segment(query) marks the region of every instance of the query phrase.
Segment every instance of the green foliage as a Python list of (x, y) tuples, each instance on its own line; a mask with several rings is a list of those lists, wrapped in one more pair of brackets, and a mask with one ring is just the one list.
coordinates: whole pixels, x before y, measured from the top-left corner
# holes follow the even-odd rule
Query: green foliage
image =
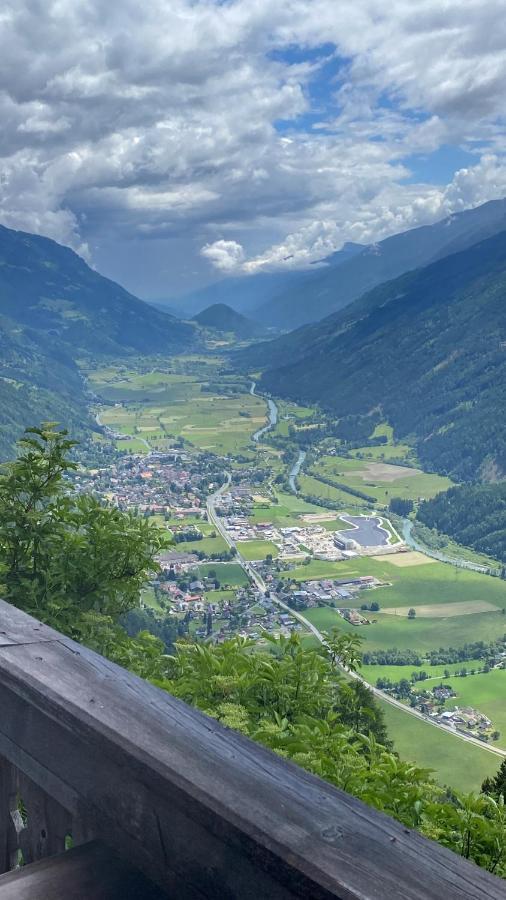
[(64, 478), (75, 466), (68, 457), (74, 443), (52, 423), (46, 423), (40, 428), (29, 428), (19, 443), (21, 455), (6, 467), (0, 477), (0, 583), (6, 600), (58, 627), (79, 637), (82, 627), (86, 631), (87, 614), (97, 614), (113, 621), (121, 614), (138, 605), (140, 589), (154, 565), (153, 556), (163, 544), (163, 532), (147, 520), (102, 504), (90, 495), (78, 495), (71, 491), (69, 481)]
[(389, 504), (389, 509), (395, 514), (401, 516), (408, 516), (412, 512), (414, 505), (413, 500), (399, 497), (391, 497)]
[(365, 684), (347, 679), (342, 670), (354, 673), (360, 663), (359, 638), (333, 631), (317, 649), (303, 649), (299, 635), (275, 638), (267, 635), (265, 650), (239, 637), (216, 646), (179, 642), (173, 655), (167, 656), (164, 641), (144, 630), (132, 639), (117, 620), (138, 603), (139, 589), (153, 565), (153, 555), (162, 545), (165, 535), (148, 521), (99, 504), (93, 497), (74, 495), (66, 476), (75, 465), (68, 459), (74, 443), (50, 422), (29, 430), (21, 443), (19, 456), (0, 477), (0, 578), (5, 598), (66, 632), (134, 672), (321, 777), (494, 872), (506, 875), (505, 814), (503, 796), (492, 789), (481, 797), (444, 792), (432, 780), (429, 771), (397, 758), (388, 745), (382, 714)]
[(382, 716), (368, 688), (363, 684), (346, 680), (337, 664), (353, 668), (357, 663), (357, 639), (334, 633), (320, 649), (303, 649), (298, 635), (270, 640), (268, 649), (260, 652), (251, 641), (236, 638), (216, 647), (179, 643), (175, 655), (167, 660), (165, 677), (154, 681), (159, 686), (221, 721), (387, 814), (437, 840), (461, 855), (498, 874), (506, 875), (506, 840), (504, 804), (500, 798), (460, 794), (437, 787), (427, 770), (400, 759), (389, 747)]
[(506, 482), (490, 484), (476, 484), (456, 486), (420, 504), (416, 517), (427, 526), (444, 533), (458, 542), (506, 563)]

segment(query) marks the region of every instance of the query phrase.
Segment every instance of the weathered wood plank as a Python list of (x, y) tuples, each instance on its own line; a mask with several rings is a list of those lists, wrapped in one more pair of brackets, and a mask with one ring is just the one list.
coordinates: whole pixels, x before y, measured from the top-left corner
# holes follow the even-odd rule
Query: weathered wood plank
[(33, 618), (28, 616), (16, 608), (10, 605), (0, 601), (0, 646), (31, 643), (38, 643), (42, 641), (58, 639), (59, 636), (57, 632)]
[(45, 859), (4, 875), (0, 876), (0, 900), (167, 900), (167, 896), (144, 877), (140, 872), (133, 870), (120, 860), (110, 849), (99, 843), (91, 843), (69, 851), (59, 856)]
[(50, 785), (53, 796), (98, 835), (178, 898), (230, 898), (286, 900), (291, 897), (371, 900), (505, 900), (505, 883), (305, 772), (64, 637), (59, 641), (0, 648), (0, 754), (13, 758), (36, 783)]

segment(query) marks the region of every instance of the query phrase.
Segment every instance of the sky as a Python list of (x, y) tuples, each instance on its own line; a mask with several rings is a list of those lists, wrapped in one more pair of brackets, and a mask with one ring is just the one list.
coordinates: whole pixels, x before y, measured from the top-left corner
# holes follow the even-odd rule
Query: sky
[(92, 265), (143, 298), (171, 298), (224, 277), (306, 267), (350, 241), (369, 243), (506, 194), (506, 18), (503, 0), (307, 0), (110, 0), (4, 0), (0, 10), (0, 221), (6, 226), (46, 235), (77, 250)]

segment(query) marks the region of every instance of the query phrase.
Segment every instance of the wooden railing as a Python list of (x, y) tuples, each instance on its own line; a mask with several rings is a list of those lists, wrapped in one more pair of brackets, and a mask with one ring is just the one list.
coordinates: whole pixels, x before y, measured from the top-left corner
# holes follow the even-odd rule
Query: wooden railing
[(505, 900), (505, 883), (248, 740), (10, 606), (0, 601), (0, 871), (15, 867), (21, 851), (25, 863), (63, 850), (71, 835), (74, 845), (96, 838), (151, 879), (170, 896), (188, 900), (207, 898), (251, 900), (301, 898), (338, 898), (346, 900)]

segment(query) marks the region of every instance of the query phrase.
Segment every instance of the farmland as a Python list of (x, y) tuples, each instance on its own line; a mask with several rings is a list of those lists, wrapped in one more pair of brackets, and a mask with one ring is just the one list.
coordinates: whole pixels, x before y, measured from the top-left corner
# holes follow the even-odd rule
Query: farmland
[(402, 758), (412, 760), (420, 766), (432, 769), (435, 778), (443, 785), (448, 784), (455, 788), (465, 791), (478, 791), (485, 777), (494, 775), (497, 771), (500, 759), (489, 751), (465, 742), (456, 737), (399, 710), (386, 702), (378, 701), (384, 713), (387, 727), (395, 748)]
[(392, 496), (409, 499), (430, 498), (451, 486), (452, 482), (447, 478), (435, 474), (425, 473), (419, 469), (385, 463), (378, 459), (353, 459), (336, 456), (323, 456), (318, 459), (317, 465), (310, 471), (351, 488), (361, 491), (375, 499), (378, 504), (387, 505)]
[[(249, 393), (246, 385), (236, 384), (232, 376), (215, 382), (216, 375), (197, 364), (198, 374), (186, 374), (153, 370), (144, 374), (107, 369), (96, 372), (90, 378), (94, 391), (105, 400), (115, 404), (101, 408), (100, 421), (116, 435), (125, 435), (126, 439), (117, 438), (116, 447), (126, 451), (145, 451), (149, 448), (163, 450), (174, 446), (175, 442), (183, 440), (188, 447), (210, 451), (218, 455), (251, 453), (250, 441), (252, 434), (265, 423), (265, 401)], [(183, 365), (185, 358), (175, 359), (172, 366)]]

